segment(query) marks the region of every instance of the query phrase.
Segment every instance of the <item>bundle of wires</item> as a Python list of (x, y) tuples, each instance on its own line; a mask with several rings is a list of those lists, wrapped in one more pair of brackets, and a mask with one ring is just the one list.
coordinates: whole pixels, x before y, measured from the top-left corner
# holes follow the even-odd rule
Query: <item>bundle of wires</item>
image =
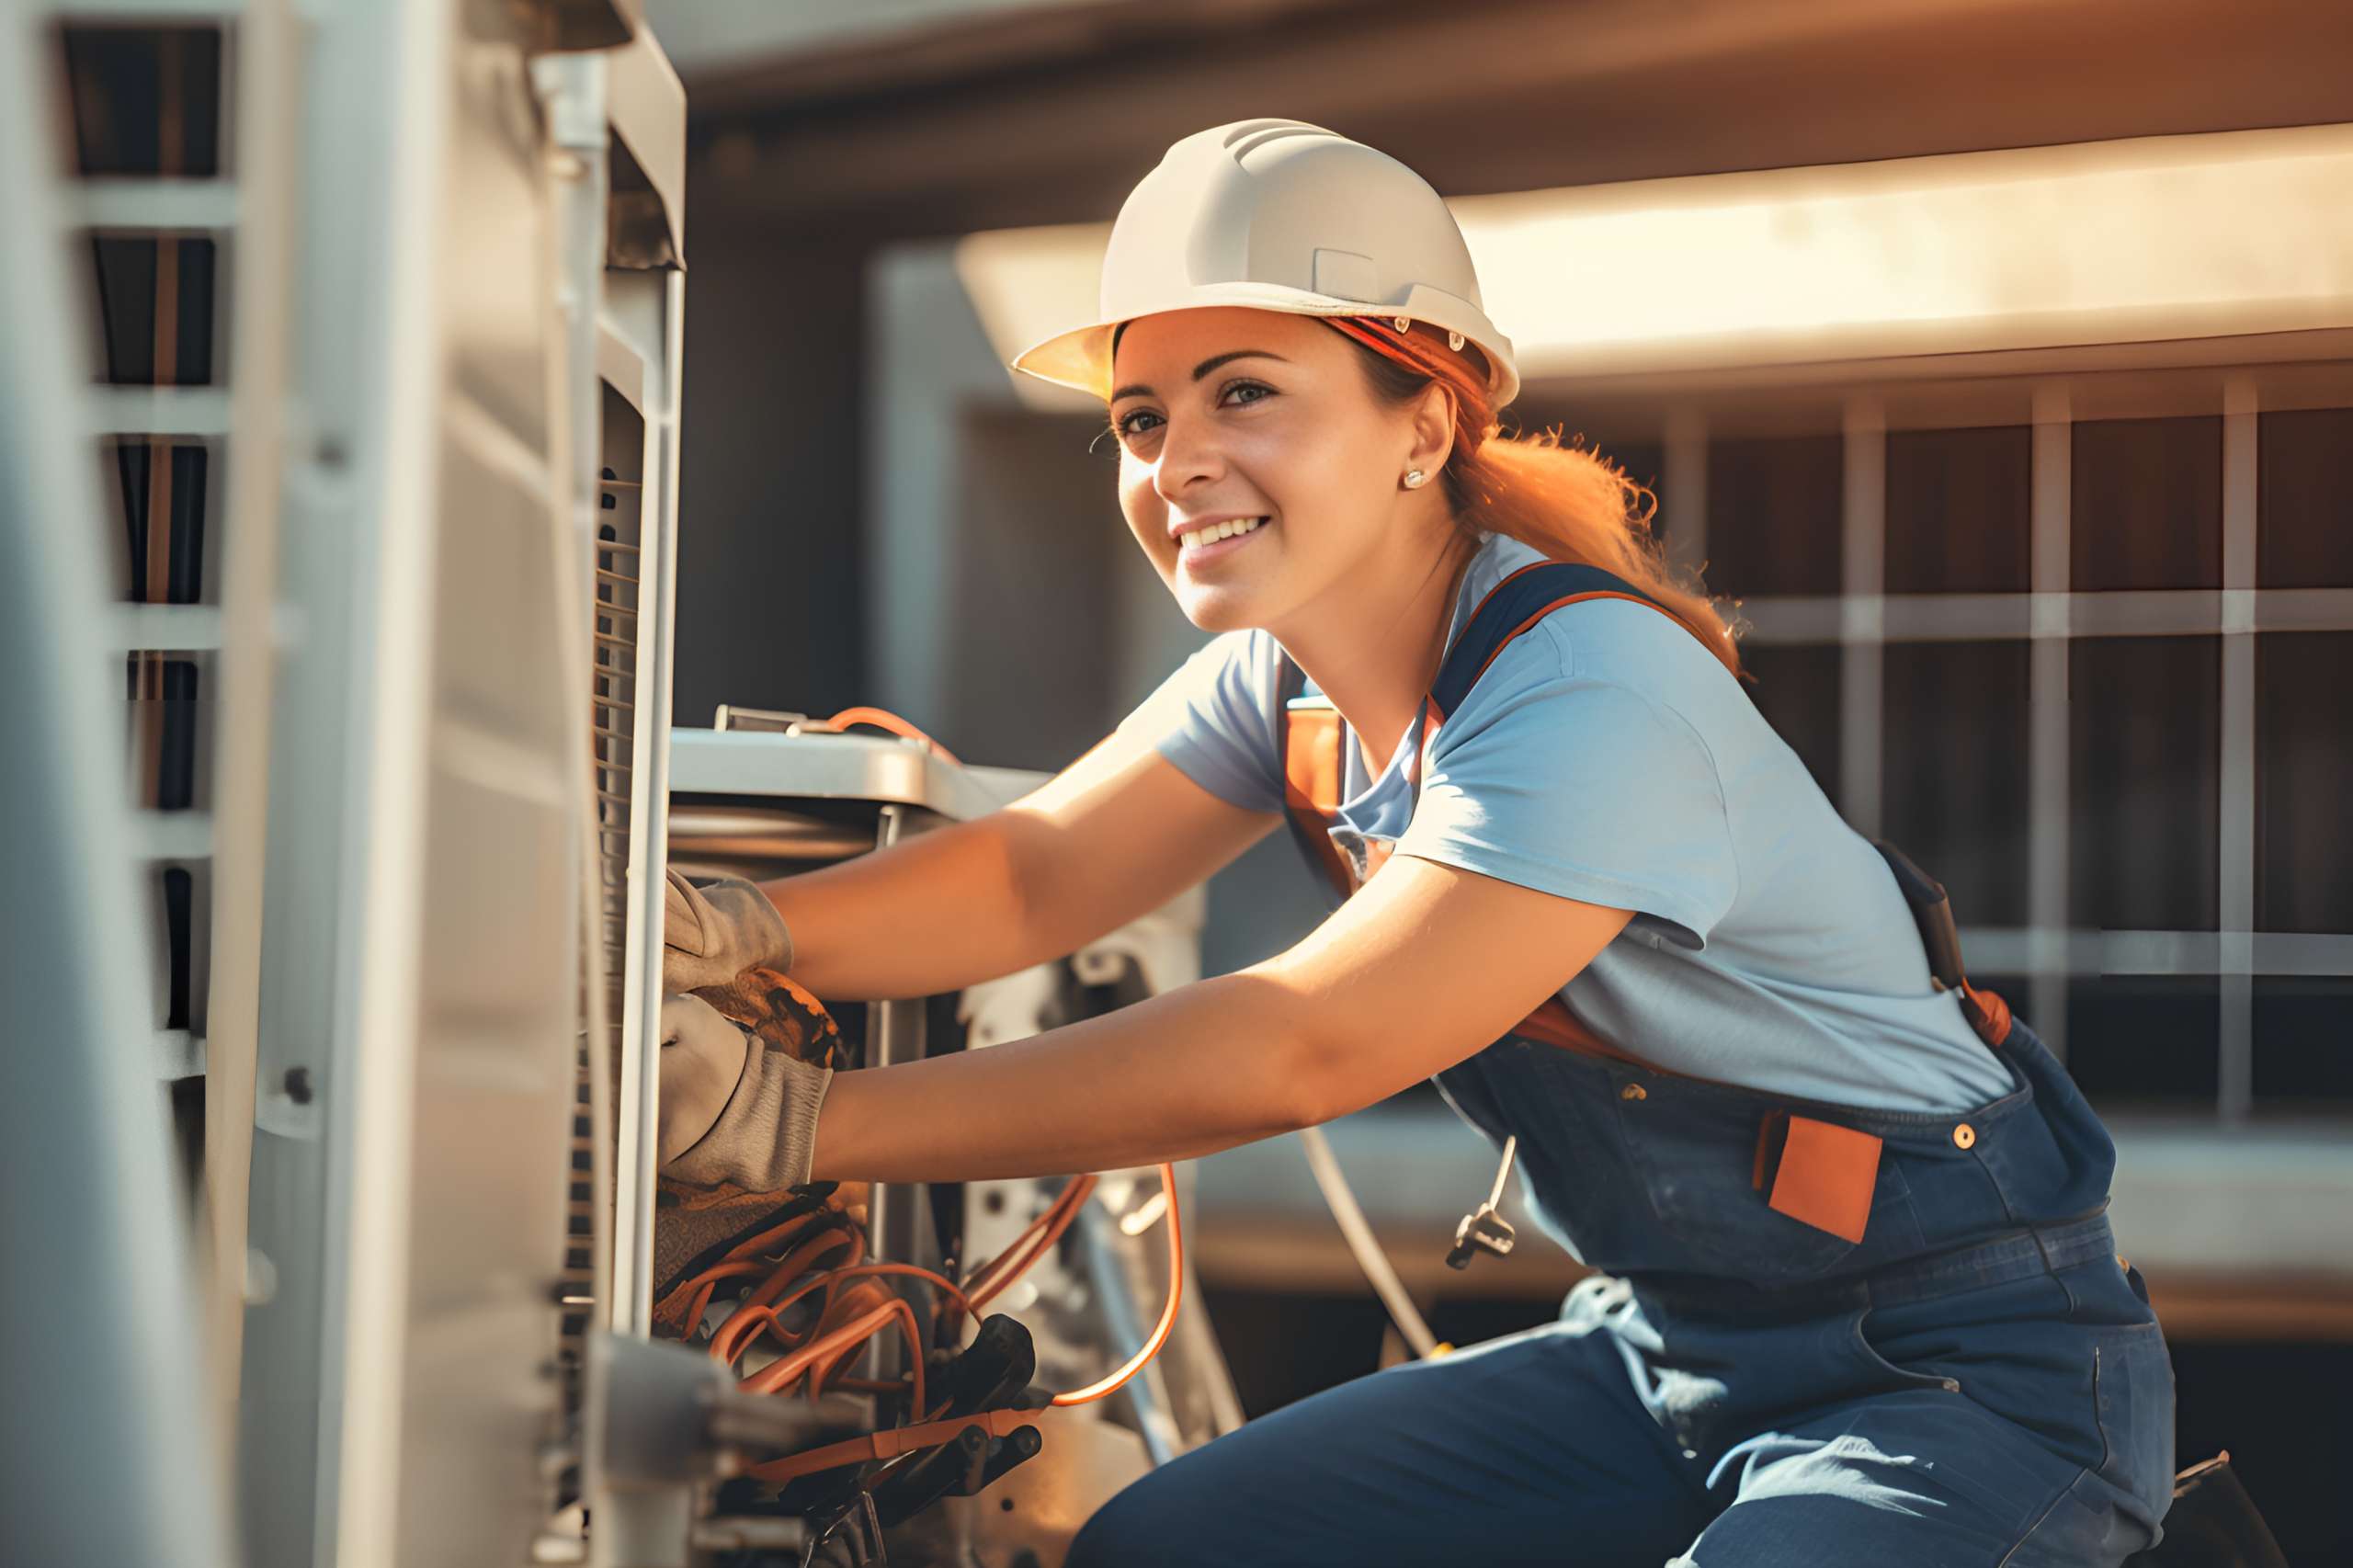
[[(1007, 1410), (945, 1419), (946, 1402), (932, 1405), (925, 1380), (925, 1328), (907, 1299), (880, 1283), (885, 1278), (914, 1278), (930, 1289), (930, 1340), (949, 1344), (1057, 1245), (1097, 1187), (1096, 1176), (1074, 1176), (1006, 1251), (958, 1281), (911, 1264), (863, 1260), (864, 1237), (837, 1196), (735, 1244), (717, 1262), (684, 1280), (672, 1294), (684, 1297), (687, 1333), (697, 1333), (722, 1283), (756, 1277), (758, 1281), (712, 1332), (708, 1353), (733, 1368), (766, 1341), (782, 1352), (739, 1381), (746, 1392), (782, 1395), (800, 1390), (813, 1401), (826, 1392), (904, 1392), (914, 1419), (902, 1426), (749, 1468), (747, 1475), (773, 1484), (851, 1463), (895, 1457), (949, 1442), (974, 1426), (1000, 1437), (1035, 1418), (1032, 1410)], [(1105, 1398), (1128, 1383), (1166, 1343), (1179, 1307), (1184, 1263), (1173, 1167), (1158, 1166), (1165, 1204), (1169, 1290), (1160, 1318), (1142, 1346), (1118, 1369), (1096, 1383), (1052, 1396), (1052, 1406), (1073, 1406)], [(895, 1329), (906, 1344), (909, 1372), (901, 1382), (875, 1383), (843, 1375), (873, 1338)], [(813, 1295), (818, 1301), (791, 1324), (791, 1310)]]
[[(748, 1475), (773, 1483), (864, 1460), (891, 1459), (955, 1440), (972, 1426), (1002, 1437), (1034, 1416), (1030, 1410), (1003, 1410), (943, 1419), (948, 1402), (931, 1404), (926, 1382), (926, 1342), (949, 1343), (1055, 1247), (1097, 1187), (1096, 1175), (1074, 1176), (1006, 1250), (958, 1282), (915, 1265), (863, 1259), (864, 1237), (836, 1194), (742, 1241), (665, 1294), (659, 1318), (683, 1301), (683, 1333), (698, 1333), (722, 1284), (732, 1279), (759, 1278), (712, 1332), (709, 1354), (733, 1368), (766, 1340), (782, 1352), (739, 1381), (745, 1392), (782, 1395), (800, 1388), (813, 1401), (829, 1390), (905, 1394), (914, 1420), (896, 1428), (753, 1467)], [(1161, 1350), (1173, 1328), (1181, 1298), (1184, 1254), (1172, 1165), (1158, 1165), (1165, 1209), (1169, 1287), (1161, 1317), (1142, 1346), (1117, 1369), (1096, 1383), (1052, 1396), (1051, 1405), (1063, 1408), (1104, 1399), (1125, 1385)], [(839, 733), (862, 724), (917, 742), (951, 765), (957, 758), (922, 730), (885, 710), (855, 706), (803, 727)], [(895, 1329), (905, 1342), (909, 1371), (904, 1382), (874, 1383), (844, 1374), (872, 1339)], [(930, 1289), (930, 1335), (907, 1299), (880, 1283), (885, 1278), (914, 1278)], [(813, 1294), (819, 1298), (795, 1328), (787, 1315)], [(823, 1005), (778, 978), (822, 1019)]]

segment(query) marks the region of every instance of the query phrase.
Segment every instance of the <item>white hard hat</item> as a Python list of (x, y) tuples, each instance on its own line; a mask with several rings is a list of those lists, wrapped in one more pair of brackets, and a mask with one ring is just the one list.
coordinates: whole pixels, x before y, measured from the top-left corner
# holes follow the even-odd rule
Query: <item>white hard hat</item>
[(1017, 357), (1014, 369), (1108, 399), (1114, 333), (1125, 322), (1161, 312), (1218, 306), (1254, 308), (1304, 315), (1404, 318), (1463, 336), (1485, 354), (1494, 407), (1504, 407), (1519, 390), (1511, 344), (1486, 317), (1472, 260), (1453, 216), (1431, 187), (1402, 162), (1322, 128), (1292, 120), (1253, 119), (1180, 139), (1127, 199), (1113, 227), (1103, 264), (1099, 321), (1045, 340)]

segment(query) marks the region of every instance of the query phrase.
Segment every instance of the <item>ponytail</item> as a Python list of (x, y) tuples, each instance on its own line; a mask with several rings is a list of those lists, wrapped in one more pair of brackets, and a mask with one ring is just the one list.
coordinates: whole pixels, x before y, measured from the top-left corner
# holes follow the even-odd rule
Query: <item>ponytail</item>
[(1597, 566), (1628, 581), (1683, 621), (1735, 676), (1742, 673), (1736, 639), (1740, 627), (1708, 594), (1697, 572), (1670, 564), (1653, 528), (1656, 498), (1610, 460), (1554, 431), (1506, 438), (1488, 400), (1485, 368), (1474, 345), (1453, 352), (1420, 327), (1400, 334), (1383, 318), (1335, 317), (1326, 322), (1363, 349), (1364, 365), (1376, 393), (1393, 403), (1406, 403), (1438, 381), (1453, 393), (1456, 429), (1453, 450), (1439, 476), (1457, 522), (1469, 531), (1504, 534), (1555, 559)]
[(1553, 559), (1590, 563), (1623, 578), (1675, 613), (1736, 676), (1741, 673), (1736, 622), (1728, 619), (1692, 573), (1670, 564), (1652, 527), (1656, 512), (1655, 497), (1607, 459), (1550, 431), (1520, 437), (1492, 437), (1466, 457), (1452, 458), (1442, 474), (1462, 523), (1518, 540)]

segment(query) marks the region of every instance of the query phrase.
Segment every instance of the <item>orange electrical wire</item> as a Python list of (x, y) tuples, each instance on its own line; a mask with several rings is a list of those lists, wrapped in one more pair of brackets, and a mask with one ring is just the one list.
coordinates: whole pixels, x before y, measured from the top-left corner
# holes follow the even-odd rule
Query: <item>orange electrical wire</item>
[[(801, 1276), (811, 1259), (825, 1251), (845, 1247), (849, 1255), (844, 1265), (856, 1266), (863, 1257), (864, 1235), (855, 1229), (838, 1229), (826, 1232), (791, 1251), (715, 1332), (709, 1350), (713, 1358), (733, 1364), (760, 1326), (775, 1322), (773, 1311), (762, 1315), (758, 1310), (771, 1307), (779, 1296)], [(835, 1271), (827, 1271), (818, 1278), (826, 1278)]]
[(1119, 1370), (1095, 1383), (1054, 1396), (1051, 1403), (1054, 1407), (1072, 1407), (1106, 1397), (1130, 1381), (1160, 1351), (1173, 1329), (1181, 1299), (1184, 1259), (1174, 1170), (1171, 1165), (1164, 1162), (1157, 1167), (1166, 1198), (1165, 1221), (1168, 1242), (1169, 1284), (1164, 1310), (1154, 1329), (1142, 1346)]
[(907, 1301), (893, 1295), (888, 1301), (825, 1335), (816, 1338), (741, 1381), (738, 1387), (750, 1393), (772, 1393), (789, 1386), (815, 1363), (841, 1350), (859, 1346), (873, 1335), (894, 1323), (901, 1328), (909, 1346), (915, 1409), (924, 1409), (925, 1383), (920, 1330)]
[[(806, 1369), (810, 1397), (815, 1397), (858, 1348), (853, 1343), (834, 1353), (818, 1348), (817, 1338), (834, 1343), (845, 1323), (836, 1313), (835, 1294), (844, 1280), (885, 1274), (921, 1278), (946, 1292), (945, 1305), (976, 1319), (986, 1301), (1016, 1282), (1060, 1240), (1099, 1179), (1091, 1174), (1074, 1178), (1006, 1251), (975, 1272), (962, 1288), (937, 1274), (912, 1265), (851, 1262), (801, 1279), (788, 1290), (782, 1288), (800, 1273), (800, 1265), (842, 1233), (813, 1240), (796, 1251), (718, 1327), (710, 1354), (733, 1365), (765, 1330), (796, 1353), (790, 1375), (767, 1367), (753, 1378), (774, 1377), (774, 1389), (787, 1386)], [(820, 1288), (826, 1292), (812, 1328), (797, 1336), (782, 1326), (780, 1312)], [(750, 1271), (740, 1262), (724, 1262), (707, 1271), (714, 1287), (719, 1278)], [(767, 1392), (768, 1386), (746, 1379), (744, 1386)]]
[(846, 1211), (837, 1196), (829, 1194), (818, 1207), (733, 1244), (719, 1264), (673, 1287), (655, 1310), (657, 1317), (665, 1316), (665, 1309), (688, 1292), (698, 1292), (684, 1321), (683, 1335), (691, 1338), (708, 1308), (718, 1281), (725, 1278), (757, 1272), (769, 1266), (759, 1261), (756, 1255), (812, 1226)]
[(745, 1304), (738, 1307), (721, 1325), (721, 1331), (731, 1335), (723, 1345), (716, 1333), (710, 1353), (713, 1358), (733, 1366), (756, 1339), (759, 1330), (770, 1329), (787, 1348), (791, 1348), (793, 1338), (781, 1325), (777, 1309), (771, 1306)]
[(838, 712), (822, 722), (824, 727), (837, 731), (856, 723), (881, 729), (904, 738), (918, 741), (949, 765), (961, 766), (954, 755), (923, 731), (905, 720), (884, 710), (863, 706), (853, 706)]
[(779, 1485), (810, 1473), (874, 1460), (888, 1460), (952, 1441), (967, 1429), (976, 1427), (1000, 1438), (1034, 1421), (1039, 1412), (1015, 1409), (989, 1411), (971, 1416), (944, 1419), (876, 1432), (747, 1468), (745, 1473), (754, 1479)]
[[(971, 1315), (1024, 1276), (1059, 1241), (1092, 1193), (1099, 1178), (1086, 1174), (1074, 1179), (1004, 1252), (972, 1273), (961, 1289), (937, 1274), (912, 1265), (855, 1262), (827, 1269), (794, 1283), (808, 1259), (841, 1233), (803, 1244), (777, 1266), (775, 1274), (721, 1325), (712, 1353), (731, 1361), (764, 1329), (786, 1339), (778, 1313), (819, 1288), (827, 1293), (816, 1323), (787, 1355), (739, 1382), (747, 1392), (779, 1393), (806, 1375), (812, 1398), (824, 1387), (829, 1374), (856, 1355), (873, 1335), (895, 1324), (909, 1347), (911, 1409), (927, 1410), (919, 1325), (908, 1302), (897, 1296), (837, 1325), (831, 1323), (836, 1292), (846, 1279), (890, 1275), (925, 1278), (946, 1293), (941, 1305)], [(898, 1457), (950, 1441), (975, 1426), (1000, 1438), (1034, 1418), (1037, 1411), (999, 1410), (973, 1416), (928, 1420), (828, 1446), (749, 1468), (748, 1476), (775, 1484), (839, 1466)], [(1169, 1288), (1160, 1318), (1143, 1345), (1115, 1371), (1094, 1383), (1053, 1396), (1050, 1407), (1067, 1408), (1106, 1398), (1131, 1381), (1167, 1343), (1181, 1304), (1184, 1253), (1173, 1165), (1157, 1166), (1166, 1201)], [(834, 1386), (887, 1392), (900, 1385), (862, 1379), (844, 1379)], [(711, 1284), (743, 1271), (732, 1258), (710, 1269)]]
[(1097, 1176), (1087, 1173), (1073, 1179), (1049, 1206), (1002, 1253), (968, 1277), (965, 1289), (976, 1305), (984, 1305), (1017, 1281), (1057, 1244), (1099, 1181)]
[[(1003, 1252), (968, 1274), (963, 1289), (970, 1300), (960, 1303), (963, 1311), (977, 1321), (980, 1309), (1016, 1282), (1058, 1242), (1099, 1179), (1086, 1173), (1071, 1180), (1049, 1207), (1029, 1223)], [(940, 1313), (940, 1333), (952, 1337), (956, 1325), (953, 1311)]]
[[(828, 1333), (862, 1314), (887, 1308), (892, 1301), (902, 1300), (893, 1292), (870, 1280), (845, 1284), (838, 1278), (825, 1280), (824, 1295), (817, 1324), (817, 1333)], [(868, 1348), (871, 1336), (820, 1355), (810, 1366), (801, 1384), (805, 1396), (813, 1403), (821, 1399), (835, 1377), (843, 1375)], [(921, 1356), (920, 1328), (918, 1324), (907, 1341), (910, 1360)], [(909, 1305), (904, 1325), (917, 1324)]]
[(935, 1272), (914, 1265), (888, 1262), (876, 1262), (828, 1269), (821, 1276), (805, 1280), (773, 1304), (779, 1312), (822, 1284), (835, 1280), (883, 1275), (921, 1278), (943, 1291), (963, 1311), (972, 1312), (974, 1304), (956, 1284)]

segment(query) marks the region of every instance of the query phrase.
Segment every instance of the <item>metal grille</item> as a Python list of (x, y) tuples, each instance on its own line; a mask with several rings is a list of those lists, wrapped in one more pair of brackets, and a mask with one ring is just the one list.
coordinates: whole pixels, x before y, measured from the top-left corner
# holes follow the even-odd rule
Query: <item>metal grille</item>
[[(620, 1062), (627, 921), (627, 871), (632, 832), (631, 757), (636, 731), (638, 543), (620, 539), (620, 502), (638, 487), (607, 470), (600, 482), (603, 523), (596, 547), (592, 629), (590, 748), (597, 822), (597, 931), (605, 1005), (599, 1016), (606, 1034), (605, 1060), (617, 1069)], [(584, 1408), (586, 1337), (599, 1304), (597, 1296), (596, 1125), (592, 1106), (592, 1061), (585, 1008), (577, 1060), (571, 1146), (559, 1360), (563, 1371), (565, 1412), (575, 1427)], [(575, 1462), (558, 1476), (554, 1505), (560, 1510), (580, 1500), (580, 1475)]]
[[(625, 965), (627, 873), (631, 838), (631, 779), (636, 710), (638, 545), (620, 539), (618, 527), (608, 520), (601, 529), (597, 550), (592, 734), (598, 824), (601, 928), (612, 1045), (618, 1058)], [(604, 482), (608, 504), (637, 487), (619, 480), (608, 469)]]
[[(2325, 570), (2285, 580), (2257, 568), (2273, 552), (2318, 550), (2305, 518), (2272, 517), (2263, 372), (2257, 369), (2158, 389), (2137, 420), (2062, 381), (2016, 388), (2017, 422), (1960, 435), (2015, 438), (2016, 517), (1976, 512), (1938, 518), (1938, 528), (1999, 534), (2018, 559), (1991, 570), (2000, 591), (1923, 592), (1916, 565), (1893, 582), (1891, 552), (1921, 548), (1890, 507), (1891, 445), (1914, 432), (1879, 393), (1847, 398), (1832, 466), (1790, 464), (1794, 490), (1812, 478), (1820, 548), (1803, 563), (1737, 538), (1754, 472), (1707, 473), (1726, 449), (1775, 444), (1727, 441), (1693, 411), (1669, 422), (1660, 466), (1672, 545), (1688, 560), (1712, 558), (1710, 588), (1739, 596), (1745, 567), (1779, 590), (1742, 600), (1763, 682), (1757, 697), (1859, 832), (1895, 834), (1906, 747), (1978, 727), (1962, 744), (2018, 751), (2016, 782), (1972, 813), (1987, 835), (1944, 846), (1949, 880), (1986, 884), (1963, 942), (1975, 971), (2013, 985), (2036, 1029), (2065, 1054), (2070, 1008), (2102, 1019), (2102, 988), (2149, 986), (2155, 1009), (2174, 986), (2214, 1016), (2211, 1051), (2182, 1053), (2175, 1092), (2200, 1095), (2224, 1126), (2310, 1096), (2301, 1090), (2257, 1090), (2256, 1056), (2294, 1049), (2259, 1040), (2265, 983), (2328, 985), (2353, 975), (2353, 929), (2286, 928), (2258, 914), (2258, 878), (2279, 872), (2265, 799), (2283, 741), (2257, 732), (2268, 699), (2256, 682), (2257, 660), (2285, 634), (2353, 634), (2353, 582)], [(2191, 484), (2211, 502), (2202, 530), (2138, 506), (2112, 455), (2121, 426), (2168, 426), (2152, 493)], [(2153, 724), (2178, 728), (2172, 778), (2111, 778), (2086, 772)], [(2085, 817), (2085, 801), (2120, 795), (2119, 812), (2139, 809), (2171, 826), (2160, 835)], [(1951, 679), (1961, 673), (2015, 675), (2018, 689), (1971, 693)], [(2342, 710), (2323, 736), (2300, 708), (2307, 750), (2343, 744)], [(2290, 406), (2330, 420), (2328, 390), (2303, 386)], [(2343, 837), (2305, 842), (2302, 854), (2339, 861), (2353, 849)], [(2339, 402), (2353, 392), (2353, 367), (2322, 367)], [(1963, 708), (1918, 712), (1927, 693), (1965, 702)], [(1966, 863), (1975, 850), (2004, 862), (2000, 876)], [(2087, 1086), (2108, 1074), (2086, 1060)], [(2120, 873), (2119, 842), (2135, 850)]]

